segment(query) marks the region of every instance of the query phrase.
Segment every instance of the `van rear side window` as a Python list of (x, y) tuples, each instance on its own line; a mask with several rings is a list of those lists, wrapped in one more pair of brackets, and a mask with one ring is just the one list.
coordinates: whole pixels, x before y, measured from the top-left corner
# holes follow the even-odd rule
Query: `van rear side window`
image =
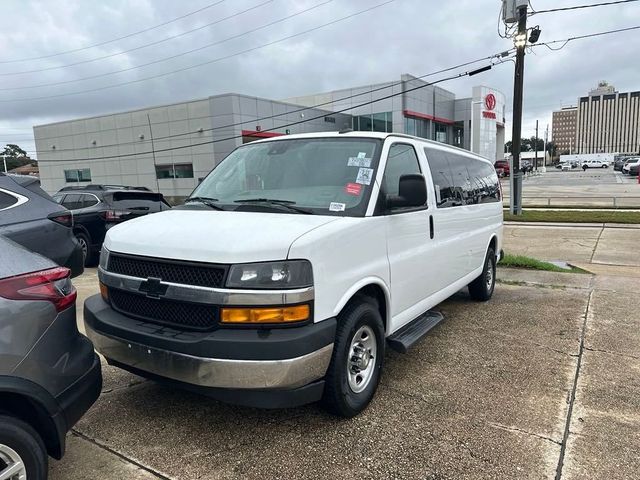
[(443, 208), (484, 203), (499, 202), (500, 198), (499, 180), (493, 166), (486, 162), (463, 155), (432, 148), (424, 148), (433, 181), (436, 194), (436, 201), (438, 208)]

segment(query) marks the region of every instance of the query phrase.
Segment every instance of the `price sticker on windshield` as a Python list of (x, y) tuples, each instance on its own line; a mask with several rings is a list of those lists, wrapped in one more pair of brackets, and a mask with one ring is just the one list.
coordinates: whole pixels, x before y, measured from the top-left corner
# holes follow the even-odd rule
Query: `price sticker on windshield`
[(330, 211), (344, 211), (347, 204), (335, 202), (331, 202), (329, 208)]
[(361, 157), (350, 157), (348, 160), (347, 166), (364, 167), (370, 167), (371, 163), (371, 158)]
[(356, 183), (363, 185), (370, 185), (372, 180), (374, 170), (370, 168), (360, 168), (356, 179)]
[(344, 189), (345, 193), (351, 195), (355, 196), (359, 196), (362, 190), (362, 185), (361, 185), (357, 183), (348, 183), (345, 187)]

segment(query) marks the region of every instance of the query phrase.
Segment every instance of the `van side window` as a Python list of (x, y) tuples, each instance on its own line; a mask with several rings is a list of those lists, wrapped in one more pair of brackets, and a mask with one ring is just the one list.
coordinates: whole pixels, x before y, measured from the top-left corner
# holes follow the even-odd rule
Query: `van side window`
[(500, 201), (500, 196), (499, 181), (493, 167), (488, 163), (477, 160), (472, 160), (466, 165), (470, 175), (473, 203), (488, 203)]
[(447, 159), (446, 152), (438, 149), (424, 148), (432, 178), (436, 195), (436, 204), (438, 208), (452, 207), (457, 205), (453, 188), (452, 173)]
[(387, 163), (383, 179), (383, 183), (382, 187), (383, 191), (386, 195), (399, 195), (399, 180), (401, 175), (410, 174), (420, 174), (421, 172), (417, 156), (414, 148), (410, 145), (397, 143), (392, 145), (389, 150)]
[(467, 166), (468, 162), (471, 160), (467, 157), (448, 152), (446, 154), (452, 174), (453, 186), (455, 200), (457, 205), (473, 204), (471, 183)]

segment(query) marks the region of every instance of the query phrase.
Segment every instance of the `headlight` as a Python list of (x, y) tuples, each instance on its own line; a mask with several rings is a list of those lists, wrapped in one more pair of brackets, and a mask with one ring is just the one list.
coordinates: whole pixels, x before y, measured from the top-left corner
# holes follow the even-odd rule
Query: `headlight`
[(305, 260), (294, 260), (288, 261), (270, 262), (232, 265), (230, 269), (227, 281), (226, 286), (230, 288), (255, 289), (286, 289), (303, 288), (313, 285), (313, 276), (311, 263)]
[(108, 261), (109, 255), (110, 252), (105, 248), (107, 247), (102, 246), (99, 259), (99, 266), (104, 270), (108, 269), (107, 268)]

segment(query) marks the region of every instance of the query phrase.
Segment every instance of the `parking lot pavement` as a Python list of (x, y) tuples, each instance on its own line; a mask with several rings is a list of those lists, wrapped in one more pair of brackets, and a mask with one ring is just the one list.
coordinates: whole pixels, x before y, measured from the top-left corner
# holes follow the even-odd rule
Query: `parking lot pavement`
[(537, 224), (520, 224), (516, 225), (504, 225), (504, 249), (507, 253), (524, 255), (547, 261), (562, 261), (614, 265), (640, 266), (640, 255), (635, 254), (637, 247), (640, 243), (640, 228), (617, 228), (597, 226), (549, 226)]
[[(636, 207), (640, 206), (640, 189), (636, 178), (616, 172), (612, 168), (604, 169), (590, 169), (583, 173), (582, 169), (566, 172), (562, 172), (550, 167), (544, 174), (524, 176), (523, 185), (523, 205), (547, 205), (546, 198), (551, 197), (553, 206), (562, 206), (562, 204), (607, 207), (614, 207), (612, 197), (617, 197), (616, 203), (617, 207), (631, 206)], [(501, 181), (505, 202), (507, 206), (510, 192), (509, 178), (505, 178)], [(581, 198), (573, 201), (561, 199), (568, 196)]]
[[(640, 414), (638, 374), (640, 370), (640, 324), (633, 299), (640, 288), (640, 276), (635, 268), (594, 265), (598, 276), (500, 269), (495, 297), (488, 303), (474, 303), (462, 292), (438, 306), (446, 319), (405, 356), (389, 351), (380, 388), (369, 409), (357, 418), (345, 420), (329, 416), (317, 404), (294, 409), (269, 411), (227, 405), (193, 394), (168, 388), (105, 365), (103, 396), (70, 434), (67, 456), (60, 462), (52, 461), (51, 480), (90, 478), (112, 479), (131, 478), (211, 479), (270, 478), (432, 478), (554, 478), (561, 463), (561, 478), (632, 478), (640, 468)], [(81, 298), (98, 290), (83, 278), (76, 282)]]

